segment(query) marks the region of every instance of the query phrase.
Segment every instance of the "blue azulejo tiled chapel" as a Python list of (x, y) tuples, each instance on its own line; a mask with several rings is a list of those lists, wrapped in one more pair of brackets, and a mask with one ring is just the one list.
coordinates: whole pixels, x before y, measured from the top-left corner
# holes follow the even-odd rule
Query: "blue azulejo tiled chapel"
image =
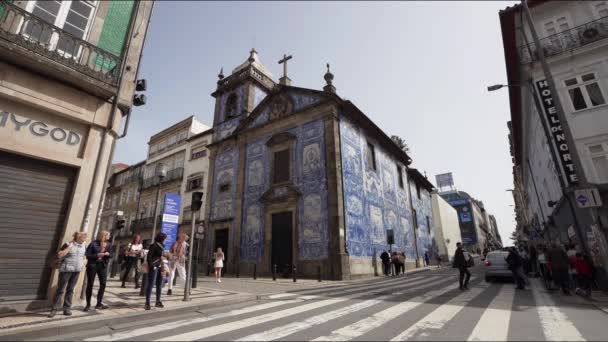
[(326, 279), (348, 279), (381, 273), (380, 254), (384, 251), (405, 252), (407, 268), (422, 266), (424, 252), (434, 257), (435, 248), (431, 198), (432, 184), (415, 169), (410, 167), (411, 158), (350, 101), (344, 100), (337, 95), (328, 64), (323, 91), (292, 86), (285, 72), (277, 84), (261, 62), (256, 51), (252, 50), (248, 59), (226, 76), (220, 72), (216, 91), (212, 94), (216, 99), (214, 119), (214, 141), (210, 146), (210, 177), (205, 196), (210, 196), (205, 209), (206, 232), (202, 262), (207, 263), (216, 249), (222, 248), (226, 256), (226, 272), (241, 275), (265, 275), (290, 276), (294, 270), (301, 277), (322, 277)]

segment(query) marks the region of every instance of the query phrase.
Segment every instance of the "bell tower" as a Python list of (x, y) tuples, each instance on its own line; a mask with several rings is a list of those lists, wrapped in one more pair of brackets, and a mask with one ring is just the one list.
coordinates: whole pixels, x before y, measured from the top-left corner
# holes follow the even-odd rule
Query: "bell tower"
[(264, 65), (260, 61), (257, 51), (252, 49), (248, 58), (241, 64), (232, 70), (231, 74), (225, 78), (222, 69), (218, 75), (217, 88), (215, 92), (211, 94), (216, 100), (214, 119), (214, 127), (227, 125), (236, 126), (240, 121), (248, 116), (253, 110), (272, 90), (276, 83), (272, 80), (272, 75)]

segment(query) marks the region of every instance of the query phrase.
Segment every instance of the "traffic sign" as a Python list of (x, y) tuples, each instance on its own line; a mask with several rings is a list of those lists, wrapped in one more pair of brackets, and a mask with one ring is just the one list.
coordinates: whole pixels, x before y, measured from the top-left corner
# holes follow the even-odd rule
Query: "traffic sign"
[(602, 206), (602, 201), (599, 192), (597, 188), (590, 188), (586, 189), (575, 190), (574, 194), (579, 208), (583, 208), (600, 207)]

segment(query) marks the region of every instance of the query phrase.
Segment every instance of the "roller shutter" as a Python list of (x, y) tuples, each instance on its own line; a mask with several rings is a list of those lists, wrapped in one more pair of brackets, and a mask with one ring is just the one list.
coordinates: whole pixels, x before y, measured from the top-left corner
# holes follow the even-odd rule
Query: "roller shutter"
[(42, 299), (46, 297), (51, 271), (47, 266), (48, 259), (57, 249), (57, 245), (64, 231), (66, 215), (71, 199), (76, 170), (71, 168), (0, 151), (0, 297), (16, 299)]

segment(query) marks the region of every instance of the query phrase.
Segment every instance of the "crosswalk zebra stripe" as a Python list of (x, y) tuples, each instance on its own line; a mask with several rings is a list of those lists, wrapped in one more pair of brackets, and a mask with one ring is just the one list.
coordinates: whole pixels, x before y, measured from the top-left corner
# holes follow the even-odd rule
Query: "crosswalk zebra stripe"
[(543, 292), (538, 290), (539, 282), (535, 279), (531, 284), (532, 292), (537, 306), (537, 310), (543, 330), (546, 339), (550, 341), (586, 341), (578, 330), (562, 311), (558, 308), (553, 300)]
[(362, 335), (377, 328), (403, 314), (417, 307), (432, 298), (440, 296), (457, 288), (457, 285), (451, 285), (437, 290), (431, 291), (398, 304), (391, 307), (343, 328), (333, 331), (331, 335), (327, 336), (323, 336), (313, 340), (314, 341), (347, 341)]
[(235, 310), (205, 317), (201, 317), (192, 319), (187, 319), (163, 324), (140, 328), (134, 329), (129, 331), (94, 337), (83, 340), (86, 341), (97, 341), (101, 340), (106, 341), (114, 341), (132, 338), (144, 335), (157, 333), (174, 329), (194, 324), (198, 324), (214, 320), (231, 317), (272, 308), (279, 306), (290, 304), (294, 304), (302, 302), (301, 300), (292, 300), (288, 301), (272, 302)]
[(422, 279), (435, 278), (441, 277), (438, 275), (434, 275), (426, 276), (418, 275), (420, 276), (404, 277), (390, 278), (382, 280), (370, 282), (367, 282), (350, 286), (333, 286), (326, 288), (297, 291), (289, 292), (291, 293), (295, 293), (299, 295), (314, 295), (319, 294), (323, 295), (329, 293), (338, 292), (342, 291), (346, 289), (348, 290), (355, 289), (361, 290), (369, 288), (375, 288), (379, 286), (390, 286), (396, 284), (408, 283)]
[[(310, 328), (315, 325), (322, 324), (372, 306), (378, 304), (384, 300), (409, 292), (413, 292), (428, 287), (427, 283), (434, 280), (420, 282), (416, 287), (406, 288), (402, 291), (396, 292), (389, 295), (384, 295), (372, 300), (368, 300), (361, 302), (342, 308), (321, 314), (307, 319), (301, 322), (295, 322), (266, 331), (241, 338), (237, 341), (268, 341), (282, 338)], [(352, 300), (360, 297), (368, 296), (369, 292), (360, 295), (351, 297)]]
[[(511, 313), (515, 292), (514, 286), (510, 286), (503, 285), (498, 294), (492, 301), (482, 315), (468, 339), (468, 341), (507, 341), (508, 337), (508, 332), (510, 324)], [(496, 322), (500, 322), (500, 324), (496, 324)]]
[(167, 337), (156, 340), (157, 341), (191, 341), (206, 338), (213, 336), (248, 327), (291, 316), (316, 309), (335, 304), (349, 300), (348, 297), (341, 298), (329, 299), (298, 306), (292, 308), (254, 317), (200, 329), (185, 333)]
[[(328, 299), (303, 305), (296, 307), (275, 312), (238, 321), (201, 329), (186, 333), (161, 339), (159, 341), (178, 341), (200, 339), (256, 325), (291, 316), (326, 306), (337, 304), (345, 301), (350, 300), (354, 297), (360, 297), (371, 294), (369, 291), (352, 296), (348, 296), (332, 299)], [(412, 289), (418, 289), (426, 287), (426, 283), (433, 281), (435, 279), (430, 279)], [(345, 291), (345, 295), (350, 292), (356, 291)], [(407, 287), (404, 283), (402, 287)]]
[(483, 284), (476, 286), (453, 298), (444, 304), (434, 310), (425, 317), (391, 340), (392, 341), (406, 341), (411, 339), (415, 340), (421, 337), (428, 337), (430, 333), (441, 329), (461, 311), (466, 305), (470, 301), (485, 291), (490, 286), (484, 282)]

